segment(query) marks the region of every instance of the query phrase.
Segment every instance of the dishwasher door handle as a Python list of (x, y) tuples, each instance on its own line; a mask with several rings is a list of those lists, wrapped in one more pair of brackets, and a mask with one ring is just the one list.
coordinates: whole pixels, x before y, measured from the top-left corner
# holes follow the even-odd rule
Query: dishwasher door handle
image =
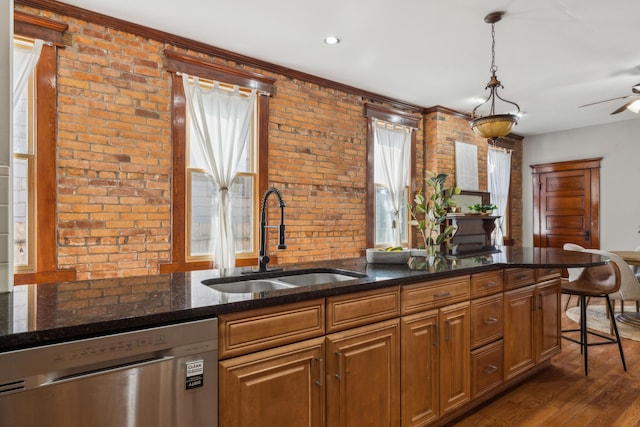
[(87, 378), (97, 375), (121, 371), (122, 370), (133, 369), (167, 361), (174, 359), (174, 356), (158, 356), (149, 358), (126, 363), (123, 363), (81, 372), (62, 376), (54, 378), (42, 383), (41, 385), (59, 384), (64, 382)]

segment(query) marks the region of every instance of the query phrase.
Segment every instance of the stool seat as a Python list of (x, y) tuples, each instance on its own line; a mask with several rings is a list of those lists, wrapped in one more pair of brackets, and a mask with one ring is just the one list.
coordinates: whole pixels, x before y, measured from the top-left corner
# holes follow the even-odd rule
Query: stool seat
[[(579, 344), (584, 357), (584, 368), (585, 376), (588, 375), (588, 346), (611, 344), (617, 344), (620, 354), (624, 370), (626, 371), (626, 364), (616, 322), (609, 295), (619, 290), (621, 283), (621, 273), (616, 263), (610, 262), (604, 265), (584, 268), (576, 279), (562, 284), (562, 293), (570, 295), (576, 295), (580, 297), (580, 328), (563, 330), (562, 338)], [(607, 310), (609, 314), (615, 334), (615, 339), (587, 329), (587, 298), (605, 297)], [(565, 333), (580, 332), (580, 339), (574, 339)], [(588, 342), (588, 335), (599, 337), (601, 341), (593, 342)], [(589, 252), (588, 248), (585, 252)]]

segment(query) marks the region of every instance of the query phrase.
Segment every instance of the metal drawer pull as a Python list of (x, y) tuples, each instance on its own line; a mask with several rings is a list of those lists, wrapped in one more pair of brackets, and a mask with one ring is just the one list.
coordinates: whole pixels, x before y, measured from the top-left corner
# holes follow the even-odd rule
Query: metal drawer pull
[(495, 365), (490, 365), (483, 369), (484, 374), (490, 374), (496, 371), (497, 370), (497, 366)]
[(435, 298), (439, 298), (446, 297), (450, 296), (450, 292), (449, 291), (446, 291), (442, 292), (435, 294), (434, 295)]
[(517, 280), (521, 280), (526, 279), (530, 276), (526, 275), (519, 275), (521, 276), (517, 276), (516, 279)]
[(491, 317), (484, 320), (486, 321), (483, 321), (487, 324), (493, 324), (499, 321), (497, 320), (499, 319), (493, 318), (495, 317)]
[(337, 351), (335, 353), (338, 359), (338, 367), (335, 377), (339, 380), (341, 379), (342, 367), (342, 353)]
[(485, 287), (492, 287), (497, 285), (498, 284), (494, 281), (489, 282), (485, 283)]

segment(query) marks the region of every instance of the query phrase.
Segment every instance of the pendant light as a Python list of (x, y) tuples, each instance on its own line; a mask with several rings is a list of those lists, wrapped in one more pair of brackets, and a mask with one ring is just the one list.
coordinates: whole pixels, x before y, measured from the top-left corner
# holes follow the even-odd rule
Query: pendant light
[[(475, 107), (471, 114), (470, 126), (477, 135), (487, 139), (494, 144), (497, 138), (506, 136), (517, 122), (520, 111), (518, 104), (507, 100), (501, 97), (498, 93), (498, 89), (504, 89), (496, 74), (497, 68), (495, 64), (495, 23), (502, 19), (504, 13), (503, 11), (489, 13), (484, 19), (485, 22), (491, 24), (491, 34), (492, 40), (491, 51), (492, 57), (490, 70), (491, 74), (490, 80), (485, 88), (490, 90), (490, 95), (485, 101)], [(496, 98), (505, 103), (515, 106), (517, 110), (516, 113), (496, 114), (495, 110), (496, 104)], [(484, 116), (476, 112), (484, 105), (489, 105), (489, 114)]]

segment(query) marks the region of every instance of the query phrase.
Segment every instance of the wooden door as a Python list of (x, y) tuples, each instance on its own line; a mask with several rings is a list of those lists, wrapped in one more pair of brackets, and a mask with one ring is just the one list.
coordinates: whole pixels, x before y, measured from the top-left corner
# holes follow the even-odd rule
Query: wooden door
[(534, 246), (543, 247), (562, 247), (564, 243), (574, 243), (587, 248), (599, 248), (599, 178), (600, 158), (585, 160), (533, 165), (533, 186)]
[(326, 412), (327, 426), (338, 427), (400, 427), (400, 376), (399, 319), (391, 320), (332, 334), (327, 337), (326, 361), (327, 403)]
[(534, 367), (536, 362), (536, 351), (535, 338), (533, 334), (535, 322), (534, 316), (535, 290), (535, 284), (504, 293), (504, 373), (506, 381)]
[(438, 309), (409, 316), (404, 316), (401, 321), (401, 401), (402, 427), (414, 427), (425, 426), (438, 419), (439, 413), (438, 409), (439, 399), (439, 366), (438, 362), (439, 354), (438, 331)]
[(324, 353), (324, 337), (221, 361), (219, 365), (219, 419), (220, 427), (324, 427), (325, 397), (323, 363)]
[(440, 412), (442, 416), (464, 404), (470, 400), (471, 393), (470, 354), (470, 310), (468, 301), (439, 309), (439, 318), (440, 340)]

